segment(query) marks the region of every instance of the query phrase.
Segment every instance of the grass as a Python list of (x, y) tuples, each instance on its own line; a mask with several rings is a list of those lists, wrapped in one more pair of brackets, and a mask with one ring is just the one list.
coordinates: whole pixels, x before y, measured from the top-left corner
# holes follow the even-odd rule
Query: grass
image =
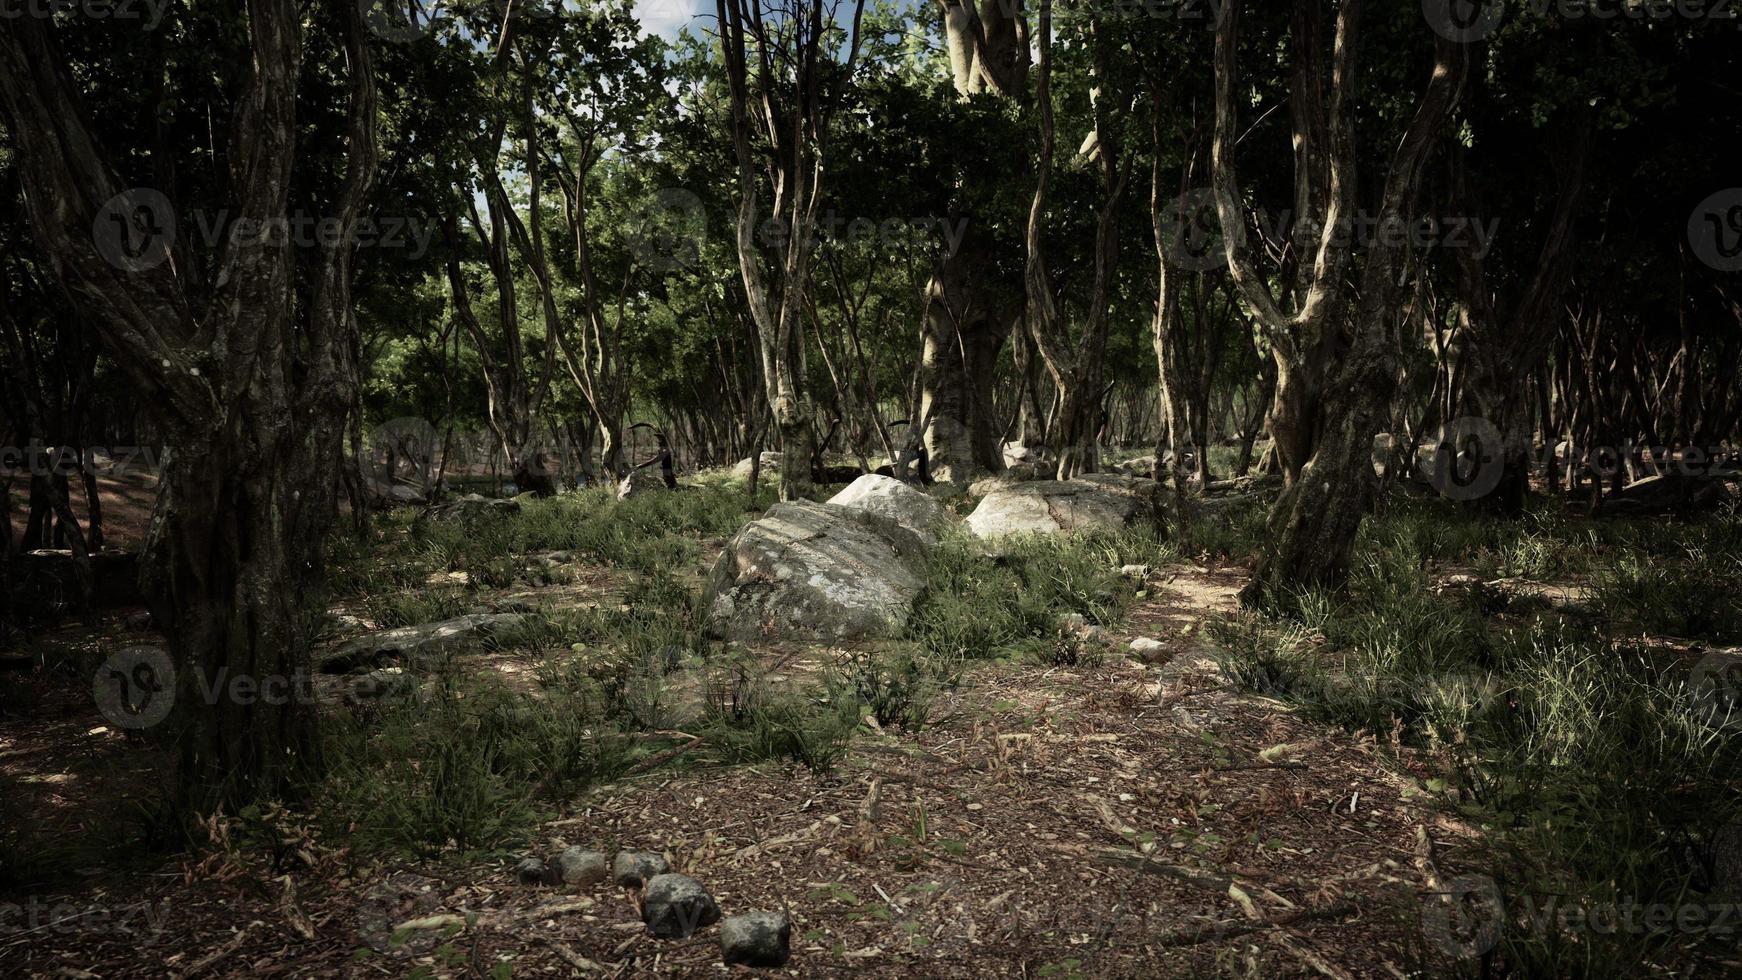
[(908, 625), (908, 637), (931, 655), (949, 661), (983, 660), (1024, 652), (1037, 653), (1057, 636), (1061, 617), (1079, 613), (1091, 626), (1117, 624), (1134, 597), (1130, 586), (1119, 578), (1118, 569), (1123, 564), (1158, 563), (1172, 556), (1171, 547), (1152, 530), (1134, 530), (1064, 536), (1024, 536), (1009, 542), (996, 559), (984, 556), (978, 543), (964, 536), (947, 539), (929, 558), (925, 587)]
[(700, 539), (727, 536), (773, 500), (772, 491), (764, 491), (752, 508), (740, 489), (728, 484), (651, 494), (619, 501), (608, 488), (595, 488), (544, 499), (523, 497), (519, 514), (488, 514), (466, 522), (423, 521), (411, 510), (394, 511), (378, 520), (368, 541), (344, 534), (334, 541), (329, 561), (329, 591), (337, 598), (377, 595), (399, 589), (423, 589), (432, 573), (466, 572), (471, 585), (500, 589), (524, 582), (541, 585), (542, 567), (528, 556), (563, 551), (590, 563), (644, 573), (693, 565), (700, 560)]
[[(1133, 598), (1133, 586), (1118, 576), (1120, 565), (1164, 561), (1173, 552), (1155, 531), (1016, 540), (995, 560), (964, 535), (936, 549), (926, 568), (926, 585), (905, 638), (844, 655), (803, 687), (772, 689), (752, 654), (704, 638), (697, 576), (703, 539), (729, 536), (750, 517), (741, 486), (722, 481), (679, 492), (618, 501), (603, 489), (523, 502), (519, 514), (488, 514), (464, 524), (424, 522), (395, 514), (380, 522), (370, 542), (341, 540), (334, 548), (335, 590), (384, 626), (449, 618), (482, 604), (491, 591), (536, 580), (541, 568), (526, 557), (554, 551), (620, 570), (621, 599), (542, 613), (495, 646), (512, 648), (538, 663), (531, 689), (451, 667), (438, 670), (410, 695), (392, 698), (329, 731), (329, 768), (317, 810), (350, 829), (358, 849), (428, 854), (489, 852), (514, 845), (547, 806), (683, 741), (675, 729), (704, 740), (671, 765), (781, 764), (828, 772), (863, 726), (917, 730), (926, 725), (936, 693), (957, 684), (967, 661), (1022, 654), (1049, 664), (1059, 658), (1060, 620), (1073, 612), (1092, 624), (1115, 624)], [(462, 584), (430, 586), (430, 575), (466, 571)]]
[[(577, 560), (619, 569), (622, 594), (607, 601), (533, 614), (521, 628), (491, 644), (534, 659), (531, 686), (452, 663), (437, 666), (408, 694), (387, 698), (326, 729), (328, 769), (311, 802), (331, 833), (347, 832), (359, 852), (492, 854), (519, 844), (546, 808), (683, 741), (666, 733), (680, 725), (704, 738), (707, 750), (683, 754), (676, 764), (733, 765), (772, 762), (826, 771), (836, 765), (866, 715), (922, 721), (923, 699), (902, 668), (883, 675), (868, 666), (792, 691), (772, 692), (751, 657), (705, 638), (701, 627), (698, 570), (703, 538), (728, 536), (750, 518), (741, 486), (721, 483), (619, 502), (605, 489), (524, 501), (519, 514), (489, 514), (463, 524), (426, 522), (395, 513), (379, 523), (370, 542), (342, 539), (334, 545), (334, 592), (361, 605), (382, 627), (449, 618), (479, 605), (494, 590), (538, 580), (542, 570), (526, 556), (562, 550)], [(427, 586), (432, 573), (467, 571), (463, 585)], [(842, 683), (838, 676), (886, 678), (885, 687)], [(898, 712), (893, 706), (897, 688), (908, 698)]]
[[(1490, 848), (1478, 870), (1506, 900), (1508, 916), (1526, 906), (1597, 908), (1707, 902), (1713, 875), (1705, 843), (1742, 816), (1742, 747), (1691, 681), (1687, 658), (1626, 639), (1644, 630), (1713, 643), (1735, 638), (1739, 622), (1734, 558), (1710, 548), (1736, 541), (1737, 514), (1696, 522), (1579, 523), (1552, 508), (1532, 514), (1517, 526), (1484, 519), (1459, 521), (1438, 506), (1406, 504), (1364, 529), (1352, 584), (1343, 594), (1302, 593), (1277, 616), (1242, 614), (1212, 624), (1225, 675), (1238, 685), (1287, 701), (1308, 714), (1355, 730), (1391, 734), (1434, 768), (1427, 785), (1464, 818), (1487, 829)], [(1491, 950), (1430, 965), (1435, 974), (1631, 976), (1668, 956), (1687, 956), (1700, 938), (1670, 931), (1647, 935), (1582, 931), (1512, 916), (1501, 927)], [(1583, 577), (1592, 584), (1596, 617), (1568, 618), (1544, 607), (1494, 616), (1483, 590), (1435, 595), (1428, 572), (1438, 564), (1474, 564), (1483, 575), (1547, 579)]]

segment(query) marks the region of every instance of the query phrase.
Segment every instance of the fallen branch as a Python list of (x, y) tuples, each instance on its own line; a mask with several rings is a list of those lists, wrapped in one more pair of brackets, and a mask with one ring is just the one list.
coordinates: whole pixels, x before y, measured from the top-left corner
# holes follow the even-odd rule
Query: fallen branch
[(584, 972), (603, 972), (606, 968), (599, 963), (583, 956), (564, 944), (550, 937), (534, 933), (534, 938), (546, 945), (560, 958), (577, 970)]

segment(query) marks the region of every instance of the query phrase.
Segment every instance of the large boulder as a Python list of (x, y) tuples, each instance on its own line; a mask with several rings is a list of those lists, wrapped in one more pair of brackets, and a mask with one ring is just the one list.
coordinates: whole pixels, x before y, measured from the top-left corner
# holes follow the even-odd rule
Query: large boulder
[(363, 485), (364, 498), (368, 506), (374, 509), (384, 510), (402, 506), (419, 506), (426, 503), (426, 495), (414, 486), (399, 482), (390, 483), (382, 481), (366, 479)]
[(504, 631), (521, 625), (528, 618), (520, 613), (467, 615), (441, 622), (398, 628), (366, 636), (343, 643), (320, 660), (320, 673), (343, 674), (371, 670), (392, 664), (411, 665), (439, 655), (476, 649), (488, 639)]
[(1113, 474), (1089, 474), (1070, 481), (1041, 481), (993, 486), (965, 522), (970, 532), (986, 541), (1024, 533), (1054, 534), (1087, 529), (1125, 527), (1151, 514), (1159, 504), (1159, 485), (1151, 480)]
[(924, 538), (880, 513), (800, 499), (773, 505), (763, 518), (741, 528), (714, 566), (705, 600), (708, 631), (720, 637), (754, 642), (768, 634), (828, 641), (895, 635), (904, 626), (923, 584)]
[(891, 477), (873, 474), (867, 474), (859, 477), (828, 501), (830, 505), (852, 509), (883, 517), (919, 535), (928, 545), (936, 543), (958, 520), (948, 508), (926, 493)]

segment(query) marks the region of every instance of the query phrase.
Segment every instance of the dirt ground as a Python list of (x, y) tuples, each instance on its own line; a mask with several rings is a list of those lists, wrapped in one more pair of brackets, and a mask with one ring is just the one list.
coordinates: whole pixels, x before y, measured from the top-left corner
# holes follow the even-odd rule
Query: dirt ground
[[(780, 764), (731, 769), (665, 768), (593, 788), (551, 816), (530, 851), (539, 855), (568, 845), (655, 850), (709, 887), (726, 915), (757, 909), (786, 909), (793, 919), (793, 959), (768, 975), (900, 977), (1408, 976), (1422, 960), (1423, 903), (1439, 884), (1439, 864), (1470, 840), (1467, 830), (1443, 819), (1382, 754), (1397, 754), (1380, 733), (1353, 735), (1302, 720), (1274, 701), (1234, 692), (1218, 676), (1197, 635), (1205, 615), (1232, 609), (1242, 571), (1184, 565), (1159, 570), (1103, 662), (1050, 669), (988, 664), (939, 697), (922, 733), (866, 732), (827, 777)], [(298, 976), (546, 976), (713, 976), (737, 969), (721, 965), (717, 928), (680, 942), (650, 938), (641, 924), (634, 892), (607, 884), (578, 890), (517, 884), (511, 854), (487, 863), (359, 868), (344, 855), (322, 854), (292, 877), (235, 864), (220, 849), (131, 873), (70, 867), (51, 894), (0, 898), (0, 975), (84, 977)], [(25, 792), (14, 811), (42, 815), (58, 834), (102, 834), (114, 815), (149, 798), (158, 758), (104, 724), (87, 691), (72, 685), (37, 704), (35, 723), (0, 723), (0, 775)], [(387, 941), (388, 924), (431, 915), (452, 917), (407, 945)], [(1167, 652), (1143, 664), (1124, 653), (1132, 636), (1161, 639)], [(807, 669), (806, 658), (785, 656), (775, 679)], [(72, 626), (58, 639), (71, 645), (96, 641)]]

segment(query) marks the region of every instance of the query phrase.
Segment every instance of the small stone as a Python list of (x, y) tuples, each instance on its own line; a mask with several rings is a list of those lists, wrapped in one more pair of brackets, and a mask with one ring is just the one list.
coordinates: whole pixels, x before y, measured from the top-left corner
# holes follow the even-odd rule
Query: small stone
[(787, 915), (781, 912), (755, 911), (723, 919), (720, 933), (724, 962), (728, 964), (740, 964), (753, 967), (779, 967), (785, 964), (790, 956), (791, 923)]
[(554, 860), (561, 882), (569, 885), (590, 886), (603, 881), (610, 875), (609, 858), (604, 853), (575, 847), (569, 847), (556, 856)]
[(655, 876), (665, 874), (670, 870), (668, 862), (662, 855), (653, 852), (621, 851), (615, 855), (612, 866), (612, 878), (617, 885), (625, 887), (638, 887)]
[(516, 876), (518, 881), (524, 884), (554, 884), (556, 879), (554, 870), (548, 866), (544, 860), (536, 857), (526, 857), (516, 867)]
[(664, 873), (649, 878), (643, 905), (643, 920), (650, 934), (659, 938), (678, 939), (688, 938), (698, 929), (719, 921), (720, 913), (714, 899), (700, 883), (687, 875)]
[(1160, 641), (1152, 638), (1142, 637), (1131, 641), (1130, 650), (1140, 660), (1146, 663), (1154, 663), (1166, 658), (1168, 647)]

